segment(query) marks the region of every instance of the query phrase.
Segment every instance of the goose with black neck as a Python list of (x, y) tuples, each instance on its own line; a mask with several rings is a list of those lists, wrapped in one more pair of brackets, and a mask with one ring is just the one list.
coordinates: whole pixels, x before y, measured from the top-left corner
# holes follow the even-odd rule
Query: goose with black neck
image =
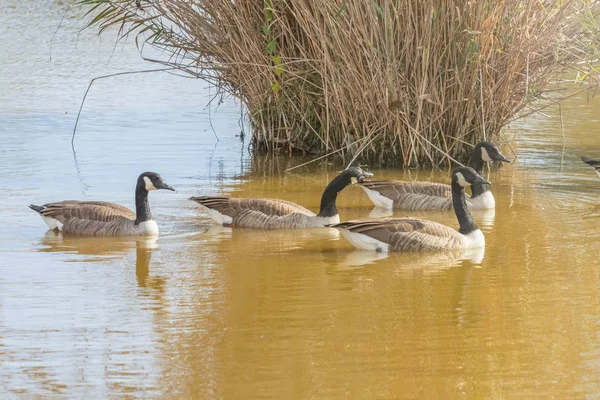
[[(490, 142), (485, 141), (478, 144), (474, 149), (469, 160), (468, 165), (476, 171), (479, 175), (483, 175), (483, 168), (485, 163), (496, 161), (510, 163), (511, 161), (500, 152), (496, 145)], [(474, 209), (490, 209), (495, 208), (495, 199), (488, 184), (482, 183), (478, 183), (471, 186), (471, 195), (467, 201), (469, 208)]]
[[(452, 210), (452, 191), (450, 185), (432, 182), (415, 182), (391, 180), (366, 180), (360, 184), (375, 206), (391, 209), (418, 211), (435, 210)], [(471, 154), (468, 165), (481, 175), (484, 164), (492, 161), (511, 162), (508, 158), (503, 155), (495, 144), (487, 141), (482, 141), (475, 146)], [(487, 184), (474, 184), (472, 188), (472, 196), (467, 196), (467, 203), (470, 209), (495, 209), (495, 200)]]
[(153, 220), (148, 199), (148, 191), (163, 189), (174, 191), (172, 187), (167, 184), (159, 174), (152, 172), (144, 172), (138, 178), (135, 193), (136, 212), (118, 204), (102, 201), (80, 201), (70, 200), (45, 204), (41, 206), (31, 204), (29, 207), (38, 213), (51, 230), (69, 235), (94, 236), (158, 236), (158, 224)]
[(268, 198), (236, 198), (207, 196), (193, 197), (189, 199), (201, 205), (216, 223), (227, 226), (251, 228), (278, 229), (285, 228), (290, 229), (323, 227), (340, 222), (339, 214), (336, 205), (337, 196), (343, 189), (352, 184), (359, 182), (368, 177), (372, 177), (371, 173), (364, 171), (358, 167), (351, 167), (339, 173), (326, 187), (321, 198), (319, 214), (316, 214), (302, 206), (290, 201)]

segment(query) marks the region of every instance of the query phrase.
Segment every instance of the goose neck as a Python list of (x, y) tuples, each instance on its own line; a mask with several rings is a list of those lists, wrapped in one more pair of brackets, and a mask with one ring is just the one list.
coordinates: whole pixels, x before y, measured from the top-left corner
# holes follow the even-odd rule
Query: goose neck
[[(479, 146), (476, 146), (473, 151), (469, 160), (468, 165), (476, 171), (480, 175), (482, 175), (483, 171), (484, 162), (481, 156), (481, 150)], [(485, 184), (475, 184), (471, 186), (472, 194), (471, 198), (475, 198), (481, 195), (490, 190), (489, 185)]]
[(459, 223), (459, 233), (465, 235), (470, 233), (478, 229), (467, 206), (465, 195), (465, 191), (463, 187), (458, 184), (457, 182), (453, 181), (452, 184), (452, 200), (454, 209), (457, 219)]
[(470, 157), (468, 161), (468, 165), (472, 168), (478, 173), (481, 174), (484, 164), (481, 153), (482, 151), (480, 147), (481, 146), (476, 146), (473, 150)]
[[(489, 185), (485, 184), (474, 184), (476, 185), (472, 185), (471, 190), (472, 188), (472, 198), (475, 198), (484, 194), (489, 191), (490, 191)], [(480, 171), (478, 173), (481, 175)]]
[(344, 175), (339, 175), (331, 181), (327, 186), (324, 191), (322, 195), (319, 214), (317, 215), (320, 217), (333, 217), (338, 215), (338, 211), (336, 207), (336, 202), (337, 196), (341, 190), (342, 190), (351, 183), (349, 178)]
[(148, 200), (148, 192), (142, 183), (136, 186), (135, 198), (136, 208), (136, 215), (135, 226), (141, 223), (152, 219), (151, 211)]

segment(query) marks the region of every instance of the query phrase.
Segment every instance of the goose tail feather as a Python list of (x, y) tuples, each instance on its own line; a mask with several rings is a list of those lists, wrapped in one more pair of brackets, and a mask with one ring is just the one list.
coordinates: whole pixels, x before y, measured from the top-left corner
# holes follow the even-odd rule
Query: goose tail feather
[(39, 213), (41, 213), (42, 210), (46, 207), (33, 204), (31, 204), (30, 203), (29, 208)]
[(600, 160), (593, 159), (589, 157), (585, 156), (582, 156), (581, 158), (583, 162), (591, 166), (595, 166), (600, 165)]

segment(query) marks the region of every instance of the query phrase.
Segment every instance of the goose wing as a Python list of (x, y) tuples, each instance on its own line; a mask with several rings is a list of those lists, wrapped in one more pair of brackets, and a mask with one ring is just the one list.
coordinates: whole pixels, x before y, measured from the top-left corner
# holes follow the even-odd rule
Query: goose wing
[(595, 169), (596, 173), (600, 176), (600, 159), (593, 159), (589, 157), (585, 156), (583, 156), (581, 157), (582, 161), (591, 166)]
[(368, 219), (349, 221), (334, 225), (333, 227), (351, 232), (357, 234), (365, 235), (382, 243), (388, 245), (390, 250), (399, 251), (432, 250), (436, 249), (443, 250), (455, 248), (460, 248), (462, 245), (462, 235), (455, 230), (445, 225), (432, 221), (408, 218), (386, 218), (384, 219)]
[(209, 209), (218, 212), (223, 218), (224, 223), (240, 227), (263, 228), (287, 228), (306, 227), (310, 222), (310, 217), (314, 218), (315, 214), (311, 211), (293, 202), (278, 199), (260, 198), (239, 198), (217, 197), (201, 196), (203, 197), (191, 197), (190, 199)]
[(404, 194), (420, 194), (428, 196), (445, 197), (451, 197), (451, 189), (450, 185), (430, 182), (413, 182), (390, 180), (370, 180), (361, 182), (360, 184), (368, 189), (377, 191), (388, 198), (393, 199)]
[(375, 191), (388, 198), (392, 201), (393, 208), (409, 210), (431, 210), (452, 209), (451, 190), (451, 186), (443, 184), (428, 182), (412, 182), (388, 180), (371, 180), (360, 183), (365, 189)]
[(136, 216), (135, 212), (127, 208), (120, 205), (108, 202), (96, 201), (75, 201), (69, 200), (60, 202), (50, 203), (41, 206), (41, 210), (37, 210), (42, 216), (52, 218), (57, 220), (64, 224), (67, 220), (74, 219), (90, 221), (107, 222), (124, 219), (131, 220), (135, 220)]

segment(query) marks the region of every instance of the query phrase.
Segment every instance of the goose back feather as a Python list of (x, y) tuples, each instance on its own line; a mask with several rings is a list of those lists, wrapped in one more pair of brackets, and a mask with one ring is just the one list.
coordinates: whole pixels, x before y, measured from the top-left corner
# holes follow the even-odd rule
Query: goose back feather
[(45, 204), (39, 212), (43, 216), (55, 218), (64, 224), (67, 220), (71, 218), (104, 222), (109, 222), (118, 219), (128, 219), (135, 220), (136, 216), (135, 212), (123, 206), (109, 202), (99, 201), (85, 201), (68, 200), (64, 201)]

